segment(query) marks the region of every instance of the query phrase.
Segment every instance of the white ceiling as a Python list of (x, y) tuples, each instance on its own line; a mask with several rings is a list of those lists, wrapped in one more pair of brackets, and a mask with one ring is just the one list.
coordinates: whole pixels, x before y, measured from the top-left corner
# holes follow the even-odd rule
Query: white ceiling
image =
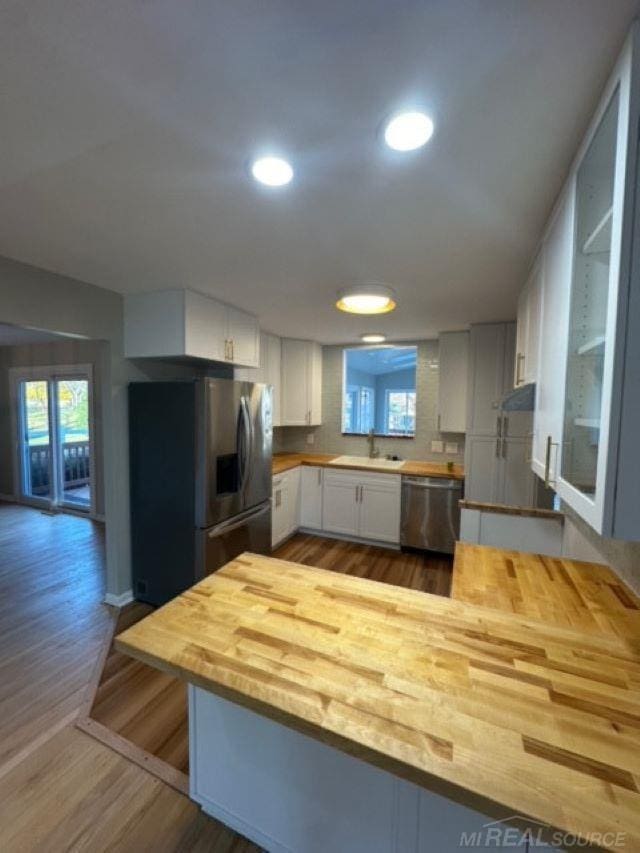
[[(421, 338), (473, 322), (513, 318), (516, 294), (570, 158), (638, 4), (635, 0), (332, 0), (314, 3), (294, 0), (108, 0), (4, 0), (0, 5), (0, 48), (3, 82), (0, 92), (0, 253), (122, 292), (183, 286), (215, 295), (258, 314), (266, 330), (329, 342), (355, 340), (362, 331), (382, 329), (394, 340)], [(403, 156), (383, 149), (376, 135), (385, 116), (403, 106), (423, 105), (436, 121), (435, 137), (423, 151)], [(375, 322), (338, 314), (332, 307), (335, 291), (352, 280), (375, 279), (391, 283), (398, 291), (399, 309)], [(293, 184), (283, 190), (262, 190), (247, 178), (247, 160), (271, 149), (289, 156), (297, 173)]]

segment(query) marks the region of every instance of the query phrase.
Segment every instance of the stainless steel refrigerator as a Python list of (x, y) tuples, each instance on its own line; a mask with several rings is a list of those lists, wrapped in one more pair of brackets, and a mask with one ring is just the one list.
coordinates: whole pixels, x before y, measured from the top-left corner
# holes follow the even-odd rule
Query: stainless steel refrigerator
[(155, 604), (163, 604), (244, 551), (270, 554), (271, 528), (272, 395), (270, 386), (226, 379), (205, 379), (192, 382), (155, 382), (131, 383), (129, 389), (130, 477), (133, 594), (139, 600)]

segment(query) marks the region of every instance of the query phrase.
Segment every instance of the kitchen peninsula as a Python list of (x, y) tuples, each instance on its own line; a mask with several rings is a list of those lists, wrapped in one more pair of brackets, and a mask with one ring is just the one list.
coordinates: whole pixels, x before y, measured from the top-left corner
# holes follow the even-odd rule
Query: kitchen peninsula
[(190, 701), (191, 796), (210, 814), (272, 851), (457, 851), (463, 833), (482, 832), (485, 824), (517, 815), (613, 847), (623, 833), (629, 852), (640, 845), (640, 652), (637, 639), (582, 632), (509, 613), (246, 553), (125, 632), (115, 641), (118, 649), (189, 682)]

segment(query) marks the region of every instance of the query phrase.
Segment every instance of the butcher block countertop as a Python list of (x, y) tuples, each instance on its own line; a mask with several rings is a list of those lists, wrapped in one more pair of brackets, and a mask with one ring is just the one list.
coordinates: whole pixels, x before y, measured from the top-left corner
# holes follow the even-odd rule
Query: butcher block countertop
[(246, 553), (117, 637), (116, 649), (407, 779), (491, 814), (519, 813), (575, 834), (626, 832), (627, 851), (640, 850), (640, 640), (574, 630), (467, 603), (262, 556)]
[(607, 565), (500, 549), (459, 542), (456, 546), (451, 595), (454, 599), (540, 620), (562, 627), (572, 628), (585, 633), (614, 636), (636, 641), (640, 649), (640, 600)]
[(464, 469), (462, 465), (455, 464), (452, 471), (448, 470), (446, 464), (423, 461), (406, 460), (401, 467), (392, 469), (382, 466), (378, 468), (373, 465), (360, 466), (354, 465), (339, 465), (329, 464), (341, 454), (282, 453), (273, 455), (272, 468), (272, 474), (277, 475), (302, 465), (336, 468), (351, 470), (360, 470), (378, 473), (407, 475), (412, 476), (436, 477), (460, 480), (464, 480)]

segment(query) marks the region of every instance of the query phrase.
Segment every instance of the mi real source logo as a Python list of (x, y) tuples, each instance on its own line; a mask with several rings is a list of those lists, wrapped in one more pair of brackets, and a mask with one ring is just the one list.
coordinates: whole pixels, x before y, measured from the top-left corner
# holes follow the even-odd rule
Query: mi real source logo
[[(507, 849), (511, 848), (531, 850), (540, 849), (546, 850), (587, 847), (594, 845), (612, 849), (619, 848), (623, 851), (626, 845), (626, 832), (594, 832), (581, 837), (571, 833), (553, 829), (547, 824), (519, 815), (513, 815), (505, 819), (484, 824), (479, 830), (471, 832), (461, 832), (459, 848), (480, 849)], [(512, 826), (515, 821), (519, 826)]]

